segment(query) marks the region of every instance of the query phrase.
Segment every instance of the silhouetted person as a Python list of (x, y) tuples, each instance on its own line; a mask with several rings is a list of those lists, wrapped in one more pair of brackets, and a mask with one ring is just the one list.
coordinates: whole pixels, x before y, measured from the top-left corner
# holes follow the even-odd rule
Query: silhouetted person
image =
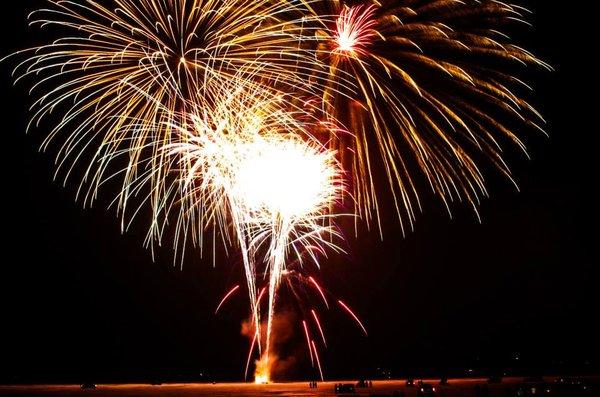
[(481, 388), (479, 384), (476, 384), (475, 387), (475, 396), (478, 397), (482, 397), (481, 394)]

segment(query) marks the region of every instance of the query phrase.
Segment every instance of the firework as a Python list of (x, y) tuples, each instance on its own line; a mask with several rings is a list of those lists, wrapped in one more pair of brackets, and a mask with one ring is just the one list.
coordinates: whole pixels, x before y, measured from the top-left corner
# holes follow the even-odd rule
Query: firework
[[(452, 201), (466, 201), (476, 212), (480, 197), (488, 195), (481, 165), (489, 163), (512, 181), (510, 170), (502, 158), (502, 148), (508, 141), (525, 151), (525, 147), (516, 130), (526, 125), (541, 130), (542, 116), (518, 93), (531, 89), (514, 73), (524, 66), (532, 65), (550, 69), (548, 65), (511, 41), (502, 31), (506, 26), (525, 23), (524, 16), (528, 11), (518, 6), (491, 0), (418, 0), (412, 1), (392, 0), (348, 6), (338, 1), (322, 3), (322, 12), (337, 15), (336, 21), (320, 32), (321, 39), (319, 54), (329, 63), (331, 75), (353, 81), (358, 88), (355, 94), (342, 95), (338, 92), (325, 92), (323, 98), (327, 113), (345, 124), (353, 134), (335, 142), (354, 180), (353, 189), (358, 214), (369, 223), (373, 212), (379, 221), (379, 192), (391, 192), (404, 230), (406, 219), (411, 229), (417, 212), (421, 209), (420, 197), (426, 185), (442, 200), (447, 208)], [(381, 169), (387, 177), (387, 187), (374, 179), (375, 169)]]
[[(246, 373), (255, 347), (261, 355), (256, 372), (258, 381), (266, 382), (274, 359), (270, 352), (273, 319), (282, 280), (296, 277), (330, 308), (323, 287), (303, 269), (307, 261), (319, 267), (319, 258), (340, 249), (336, 243), (343, 238), (334, 221), (348, 201), (354, 208), (352, 214), (370, 224), (381, 219), (380, 195), (391, 195), (403, 229), (412, 226), (421, 205), (421, 193), (429, 188), (449, 209), (452, 201), (466, 201), (476, 212), (480, 197), (488, 195), (482, 167), (493, 166), (512, 181), (510, 170), (501, 155), (507, 142), (526, 151), (517, 131), (526, 126), (542, 130), (543, 117), (523, 98), (529, 87), (519, 76), (524, 66), (550, 67), (501, 33), (508, 25), (526, 23), (524, 8), (493, 0), (388, 0), (380, 2), (341, 2), (337, 0), (152, 0), (72, 1), (48, 0), (48, 7), (30, 14), (31, 24), (50, 29), (55, 41), (17, 54), (27, 58), (15, 67), (16, 80), (32, 81), (32, 93), (36, 94), (30, 127), (48, 120), (55, 124), (41, 146), (45, 148), (59, 140), (57, 173), (81, 178), (78, 193), (87, 205), (95, 200), (101, 187), (117, 182), (119, 192), (114, 200), (125, 230), (138, 213), (149, 207), (151, 216), (146, 245), (162, 244), (164, 235), (173, 235), (174, 256), (183, 262), (186, 246), (199, 247), (202, 255), (206, 230), (212, 230), (213, 244), (219, 235), (225, 247), (235, 247), (242, 256), (253, 329)], [(318, 313), (312, 306), (301, 321), (309, 356), (323, 378), (315, 334), (326, 348), (326, 338)], [(367, 329), (347, 303), (336, 299), (339, 306), (354, 320), (366, 336)], [(215, 312), (241, 288), (238, 284), (226, 293)], [(264, 296), (266, 316), (260, 311)], [(383, 182), (374, 177), (383, 173)]]
[[(303, 70), (309, 70), (313, 77), (319, 65), (298, 43), (310, 40), (309, 34), (305, 35), (301, 20), (295, 20), (293, 16), (306, 14), (300, 3), (273, 2), (268, 0), (156, 0), (68, 1), (48, 0), (48, 7), (30, 13), (30, 24), (46, 29), (54, 41), (13, 55), (27, 58), (16, 66), (14, 73), (18, 80), (32, 81), (31, 93), (38, 95), (29, 127), (49, 119), (55, 124), (42, 144), (44, 150), (53, 142), (59, 142), (57, 175), (64, 175), (65, 182), (74, 174), (82, 180), (77, 194), (87, 205), (96, 199), (100, 187), (112, 181), (121, 181), (123, 187), (115, 202), (125, 221), (128, 202), (137, 194), (131, 190), (143, 178), (152, 194), (146, 196), (152, 209), (152, 218), (148, 242), (159, 240), (164, 231), (160, 227), (168, 217), (161, 210), (174, 192), (168, 177), (171, 163), (161, 148), (175, 142), (175, 114), (185, 112), (187, 103), (213, 102), (212, 82), (235, 80), (237, 84), (284, 90), (309, 94), (314, 91)], [(131, 205), (130, 217), (139, 212), (139, 207)], [(57, 118), (50, 115), (59, 108), (63, 114)]]
[[(239, 247), (242, 254), (258, 347), (263, 350), (264, 367), (269, 368), (272, 328), (277, 294), (290, 254), (302, 265), (306, 254), (318, 265), (317, 252), (324, 252), (328, 249), (338, 249), (331, 239), (340, 237), (331, 221), (330, 208), (341, 198), (343, 187), (334, 153), (312, 138), (312, 130), (318, 127), (307, 121), (297, 122), (302, 119), (311, 120), (300, 114), (293, 114), (281, 107), (281, 103), (267, 93), (249, 92), (245, 86), (236, 84), (237, 90), (223, 89), (215, 106), (208, 109), (200, 107), (185, 116), (191, 120), (178, 124), (188, 125), (189, 129), (180, 128), (181, 143), (167, 146), (170, 156), (177, 158), (181, 167), (179, 179), (182, 183), (184, 214), (185, 219), (181, 223), (201, 230), (216, 220), (224, 236), (229, 236)], [(260, 335), (261, 319), (257, 280), (262, 275), (267, 281), (266, 340), (261, 344)]]

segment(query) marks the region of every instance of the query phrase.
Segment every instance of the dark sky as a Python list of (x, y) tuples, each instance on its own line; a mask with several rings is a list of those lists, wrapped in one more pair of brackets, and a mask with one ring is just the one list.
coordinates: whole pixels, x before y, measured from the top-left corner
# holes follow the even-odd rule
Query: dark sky
[[(508, 155), (521, 189), (518, 193), (506, 182), (491, 177), (492, 198), (483, 202), (481, 225), (470, 212), (457, 207), (451, 220), (438, 203), (429, 199), (414, 232), (403, 238), (391, 216), (384, 224), (385, 240), (381, 242), (376, 231), (348, 238), (349, 253), (323, 261), (322, 280), (331, 292), (352, 304), (370, 329), (368, 339), (340, 312), (326, 315), (330, 349), (323, 353), (326, 376), (354, 376), (382, 365), (400, 375), (506, 366), (539, 369), (599, 369), (598, 280), (595, 270), (596, 163), (597, 101), (592, 87), (596, 82), (590, 28), (585, 10), (567, 8), (560, 2), (532, 1), (535, 27), (525, 43), (557, 68), (556, 73), (538, 73), (534, 100), (549, 120), (550, 139), (530, 134), (525, 136), (533, 161), (524, 160), (515, 150)], [(0, 270), (0, 381), (65, 381), (90, 376), (100, 379), (128, 380), (154, 376), (196, 376), (202, 371), (218, 378), (241, 379), (248, 342), (239, 332), (247, 305), (241, 295), (233, 299), (219, 317), (212, 312), (224, 290), (243, 280), (237, 260), (219, 255), (215, 269), (210, 260), (189, 256), (182, 269), (172, 265), (168, 249), (160, 252), (156, 263), (142, 246), (142, 229), (121, 236), (117, 217), (100, 206), (84, 210), (74, 199), (75, 186), (53, 182), (53, 154), (36, 152), (45, 131), (40, 129), (24, 135), (29, 100), (25, 86), (12, 87), (9, 66), (0, 64), (0, 79), (2, 134), (3, 261)], [(25, 15), (37, 2), (19, 1), (3, 5), (1, 55), (36, 43), (26, 32)], [(303, 351), (291, 375), (308, 376), (307, 360)], [(290, 341), (289, 351), (301, 350), (301, 335)]]

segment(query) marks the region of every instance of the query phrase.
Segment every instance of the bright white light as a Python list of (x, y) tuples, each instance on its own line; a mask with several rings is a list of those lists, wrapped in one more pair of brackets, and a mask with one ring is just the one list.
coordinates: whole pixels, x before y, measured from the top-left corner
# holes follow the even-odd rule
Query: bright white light
[(257, 384), (266, 384), (270, 381), (269, 380), (268, 376), (264, 375), (258, 375), (257, 377), (256, 375), (255, 382)]
[(338, 50), (341, 51), (348, 51), (348, 52), (352, 51), (356, 41), (348, 32), (344, 31), (345, 32), (340, 32), (340, 34), (337, 39)]
[(376, 38), (377, 34), (374, 28), (376, 24), (375, 11), (375, 6), (356, 6), (352, 7), (344, 7), (341, 12), (336, 22), (336, 33), (335, 37), (336, 45), (336, 51), (343, 53), (348, 53), (364, 55), (372, 42)]
[(300, 217), (310, 213), (321, 207), (330, 197), (333, 182), (335, 175), (335, 168), (330, 165), (330, 156), (318, 152), (309, 146), (295, 141), (281, 141), (261, 141), (245, 144), (243, 159), (239, 165), (233, 188), (236, 196), (250, 211), (266, 210), (273, 214), (288, 217)]

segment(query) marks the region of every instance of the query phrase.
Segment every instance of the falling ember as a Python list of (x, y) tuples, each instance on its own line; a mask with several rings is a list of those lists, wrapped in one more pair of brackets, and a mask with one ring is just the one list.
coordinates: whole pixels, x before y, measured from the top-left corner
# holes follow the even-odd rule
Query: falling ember
[(329, 305), (324, 293), (322, 289), (312, 276), (310, 276), (309, 279), (310, 281), (315, 287), (321, 296), (326, 307), (329, 309)]
[(366, 336), (368, 336), (367, 330), (358, 317), (343, 301), (339, 300), (338, 301), (338, 302), (342, 308), (343, 308), (347, 311), (360, 327)]
[(324, 346), (327, 347), (326, 339), (321, 324), (315, 311), (313, 310), (311, 310), (311, 312), (317, 326), (322, 338)]
[(311, 340), (307, 326), (306, 321), (303, 320), (303, 326), (307, 344), (310, 356), (311, 361), (311, 365), (315, 366), (314, 365), (314, 361), (313, 352), (311, 346)]
[(222, 306), (227, 300), (227, 299), (235, 293), (240, 287), (241, 286), (237, 285), (229, 291), (222, 299), (218, 305), (215, 311), (215, 314), (217, 314)]
[(315, 359), (316, 357), (317, 366), (320, 374), (321, 380), (324, 380), (323, 372), (322, 369), (319, 356), (318, 353), (315, 343), (311, 339), (311, 344), (314, 351)]

